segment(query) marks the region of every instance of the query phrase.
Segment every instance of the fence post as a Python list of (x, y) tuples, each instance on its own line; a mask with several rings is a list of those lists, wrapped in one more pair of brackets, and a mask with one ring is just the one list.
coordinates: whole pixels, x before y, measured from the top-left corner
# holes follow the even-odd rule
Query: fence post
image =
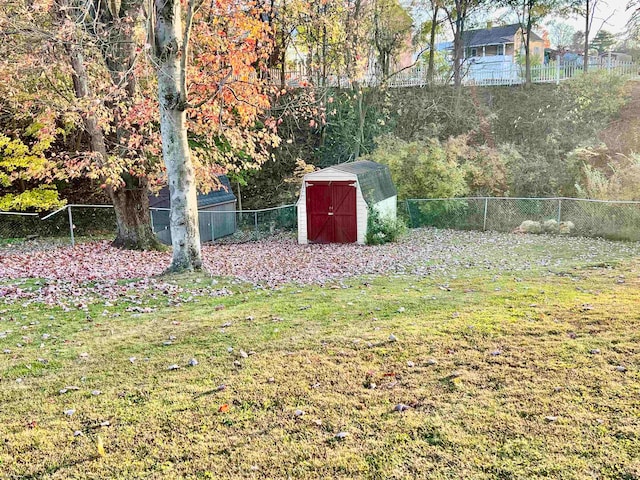
[(486, 229), (487, 219), (488, 203), (488, 199), (489, 198), (485, 197), (484, 207), (483, 226), (483, 231), (487, 230)]
[(150, 209), (149, 212), (150, 218), (150, 222), (152, 230), (152, 233), (156, 234), (155, 233), (155, 228), (153, 214), (153, 210)]
[(73, 246), (75, 246), (74, 229), (72, 213), (72, 209), (70, 205), (67, 207), (68, 211), (68, 216), (70, 232), (71, 244)]
[(409, 201), (407, 198), (405, 201), (409, 217), (411, 228), (416, 228), (413, 221), (413, 217), (411, 211)]
[(256, 235), (257, 237), (259, 233), (258, 222), (258, 212), (256, 211), (254, 211), (254, 223), (255, 225)]
[(562, 204), (562, 199), (558, 199), (558, 208), (557, 221), (559, 225), (561, 222)]
[(209, 220), (211, 223), (211, 239), (212, 243), (216, 238), (215, 233), (213, 229), (213, 209), (210, 213), (209, 211)]
[(560, 60), (559, 56), (556, 60), (556, 84), (558, 85), (560, 82)]

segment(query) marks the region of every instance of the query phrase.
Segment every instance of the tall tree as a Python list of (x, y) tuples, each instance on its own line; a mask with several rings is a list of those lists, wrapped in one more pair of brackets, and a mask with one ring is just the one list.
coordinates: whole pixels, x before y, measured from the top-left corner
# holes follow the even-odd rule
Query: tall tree
[[(31, 105), (40, 105), (41, 111), (56, 112), (48, 117), (52, 131), (60, 133), (56, 126), (61, 122), (84, 130), (87, 140), (79, 142), (74, 155), (65, 154), (48, 156), (47, 177), (65, 179), (83, 176), (101, 181), (111, 198), (116, 214), (117, 231), (114, 244), (121, 247), (143, 249), (159, 247), (151, 228), (146, 187), (147, 175), (139, 175), (141, 168), (146, 171), (147, 158), (140, 149), (129, 146), (127, 112), (136, 101), (137, 89), (135, 64), (137, 56), (136, 28), (141, 22), (141, 2), (102, 3), (97, 0), (80, 1), (72, 0), (35, 0), (30, 2), (17, 1), (9, 4), (0, 15), (0, 30), (7, 36), (2, 45), (3, 57), (17, 62), (21, 67), (2, 77), (1, 82), (21, 84), (33, 81), (38, 85), (31, 91), (23, 89), (21, 97)], [(33, 64), (40, 66), (39, 76), (29, 80)]]
[(435, 66), (436, 42), (436, 36), (439, 25), (439, 13), (441, 9), (442, 0), (430, 0), (432, 11), (429, 29), (429, 49), (428, 64), (427, 77), (430, 84), (432, 84), (434, 80)]
[[(111, 81), (112, 95), (103, 102), (111, 117), (108, 125), (102, 122), (90, 111), (84, 111), (83, 120), (92, 151), (99, 155), (105, 164), (109, 164), (109, 157), (115, 156), (138, 164), (145, 162), (139, 150), (130, 148), (129, 142), (137, 132), (132, 131), (126, 117), (135, 104), (138, 87), (135, 65), (139, 57), (141, 38), (136, 36), (144, 21), (143, 1), (104, 2), (93, 0), (87, 3), (74, 0), (58, 0), (58, 12), (62, 21), (69, 20), (69, 13), (76, 14), (71, 19), (81, 28), (81, 32), (77, 32), (75, 44), (67, 46), (67, 52), (72, 66), (74, 90), (78, 99), (96, 99), (91, 87), (91, 80), (85, 61), (86, 52), (83, 51), (82, 34), (92, 42), (99, 51)], [(123, 169), (119, 173), (118, 182), (105, 182), (106, 188), (116, 213), (117, 235), (113, 245), (126, 248), (145, 249), (159, 248), (159, 243), (152, 231), (149, 208), (147, 175), (136, 174), (134, 168)]]
[(444, 11), (443, 7), (446, 0), (422, 0), (418, 2), (416, 9), (425, 15), (428, 19), (423, 22), (413, 40), (416, 45), (425, 45), (424, 49), (418, 53), (419, 56), (428, 50), (427, 65), (427, 77), (429, 84), (433, 83), (435, 72), (435, 62), (437, 50), (436, 39), (437, 35), (441, 33), (442, 25), (446, 20), (443, 16)]
[(371, 17), (370, 4), (365, 0), (347, 0), (344, 21), (345, 40), (344, 45), (344, 69), (355, 99), (357, 115), (357, 132), (352, 157), (357, 160), (361, 153), (364, 142), (364, 127), (366, 116), (365, 90), (366, 84), (365, 73), (370, 70), (369, 61), (372, 55), (370, 38), (366, 35), (371, 31), (369, 21)]
[(580, 31), (576, 31), (572, 36), (571, 42), (570, 46), (573, 51), (580, 51), (584, 52), (585, 37), (584, 32)]
[(511, 8), (517, 15), (520, 26), (520, 33), (523, 42), (525, 53), (525, 85), (529, 87), (532, 83), (531, 62), (531, 39), (533, 27), (538, 25), (549, 15), (553, 12), (560, 12), (569, 5), (563, 0), (505, 0), (505, 5)]
[(167, 169), (171, 203), (170, 224), (173, 252), (171, 271), (198, 270), (202, 268), (202, 264), (197, 205), (196, 179), (188, 142), (186, 109), (188, 105), (187, 76), (187, 66), (193, 17), (198, 6), (194, 1), (189, 1), (185, 24), (183, 28), (183, 14), (180, 0), (154, 0), (153, 17), (151, 21), (150, 41), (157, 64), (158, 88), (158, 96), (163, 159)]
[(571, 46), (576, 32), (574, 27), (567, 23), (562, 21), (552, 20), (554, 21), (549, 22), (549, 34), (551, 43), (559, 50), (564, 50)]
[(307, 56), (307, 64), (309, 75), (316, 87), (323, 87), (327, 85), (328, 77), (331, 73), (336, 74), (343, 64), (342, 51), (340, 47), (344, 45), (345, 34), (343, 28), (342, 20), (346, 10), (344, 3), (334, 0), (329, 0), (318, 2), (310, 2), (306, 0), (299, 0), (294, 4), (297, 17), (295, 30), (297, 34), (296, 39), (296, 46), (302, 50)]
[(408, 13), (397, 0), (374, 0), (373, 11), (373, 37), (378, 56), (378, 62), (383, 78), (388, 77), (390, 73), (391, 63), (395, 54), (397, 54), (403, 47), (408, 45), (410, 40), (410, 34), (413, 23), (412, 17)]
[(451, 0), (442, 5), (453, 34), (453, 78), (455, 87), (458, 88), (462, 86), (464, 54), (465, 49), (464, 38), (464, 34), (466, 30), (466, 24), (472, 14), (480, 7), (484, 5), (485, 0)]
[(616, 44), (617, 40), (615, 36), (611, 33), (605, 30), (600, 30), (595, 36), (591, 42), (591, 48), (598, 51), (599, 54), (602, 54), (610, 50), (610, 48)]
[[(211, 162), (216, 163), (229, 170), (236, 171), (244, 167), (259, 165), (269, 157), (268, 147), (278, 143), (273, 119), (265, 119), (260, 127), (256, 126), (257, 117), (270, 105), (255, 65), (263, 65), (269, 58), (269, 48), (260, 49), (259, 45), (268, 46), (268, 32), (254, 3), (223, 0), (210, 3), (187, 0), (185, 13), (180, 0), (154, 0), (148, 34), (157, 74), (162, 153), (169, 184), (171, 204), (170, 220), (173, 251), (171, 271), (202, 269), (201, 249), (199, 240), (196, 189), (196, 168), (204, 178), (212, 177)], [(190, 142), (196, 146), (192, 152)], [(190, 132), (186, 128), (189, 119)]]
[[(594, 21), (596, 18), (596, 13), (599, 6), (606, 5), (602, 0), (573, 0), (571, 4), (575, 13), (584, 18), (584, 24), (583, 55), (583, 68), (586, 73), (589, 67), (590, 39), (593, 35)], [(607, 21), (603, 20), (602, 25)]]

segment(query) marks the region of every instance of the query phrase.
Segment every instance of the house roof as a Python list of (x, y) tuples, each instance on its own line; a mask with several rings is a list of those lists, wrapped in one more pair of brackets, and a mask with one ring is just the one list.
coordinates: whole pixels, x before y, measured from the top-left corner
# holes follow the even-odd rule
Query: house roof
[(397, 191), (392, 179), (388, 166), (370, 161), (356, 161), (358, 162), (347, 163), (331, 166), (329, 168), (356, 175), (364, 198), (368, 205), (372, 205), (386, 199), (397, 195)]
[[(206, 194), (198, 194), (198, 209), (226, 203), (237, 200), (233, 192), (227, 175), (219, 175), (218, 179), (221, 185), (217, 188), (212, 190)], [(158, 193), (157, 195), (149, 195), (150, 208), (170, 208), (170, 195), (168, 186), (164, 186)]]
[[(463, 32), (464, 46), (471, 47), (491, 45), (495, 45), (514, 42), (514, 38), (521, 26), (520, 23), (483, 29), (470, 30)], [(543, 39), (534, 32), (531, 32), (531, 40), (539, 41)]]

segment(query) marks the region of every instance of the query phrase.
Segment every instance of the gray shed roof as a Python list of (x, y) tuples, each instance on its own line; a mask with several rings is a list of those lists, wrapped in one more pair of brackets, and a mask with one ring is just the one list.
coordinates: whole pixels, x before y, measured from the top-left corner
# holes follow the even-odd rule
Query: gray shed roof
[(207, 195), (198, 195), (198, 207), (200, 208), (235, 201), (236, 197), (233, 192), (230, 181), (226, 175), (220, 175), (218, 178), (221, 184), (219, 188), (211, 190)]
[(350, 163), (346, 163), (332, 166), (330, 168), (356, 175), (364, 198), (368, 205), (372, 205), (386, 199), (397, 195), (397, 191), (392, 179), (388, 166), (367, 160)]
[[(226, 175), (220, 175), (218, 178), (221, 184), (221, 186), (204, 195), (199, 193), (197, 197), (199, 209), (235, 201), (236, 197), (233, 193), (229, 179)], [(170, 201), (169, 186), (164, 186), (158, 193), (157, 195), (150, 194), (149, 199), (150, 207), (155, 208), (170, 208)]]
[[(467, 47), (472, 47), (490, 45), (495, 45), (514, 42), (514, 38), (521, 26), (520, 23), (483, 29), (470, 30), (463, 32), (464, 44)], [(531, 33), (531, 39), (538, 41), (543, 39), (534, 32)]]

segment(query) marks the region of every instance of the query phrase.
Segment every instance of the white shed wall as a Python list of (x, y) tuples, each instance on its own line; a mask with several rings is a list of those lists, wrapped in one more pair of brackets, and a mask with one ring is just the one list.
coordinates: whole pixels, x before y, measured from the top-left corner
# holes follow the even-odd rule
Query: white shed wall
[(379, 202), (374, 205), (375, 210), (379, 213), (381, 218), (397, 219), (397, 196), (393, 196)]
[(360, 188), (359, 183), (358, 186), (356, 196), (356, 203), (357, 225), (357, 243), (361, 244), (365, 244), (367, 228), (368, 214), (368, 206), (364, 198)]

